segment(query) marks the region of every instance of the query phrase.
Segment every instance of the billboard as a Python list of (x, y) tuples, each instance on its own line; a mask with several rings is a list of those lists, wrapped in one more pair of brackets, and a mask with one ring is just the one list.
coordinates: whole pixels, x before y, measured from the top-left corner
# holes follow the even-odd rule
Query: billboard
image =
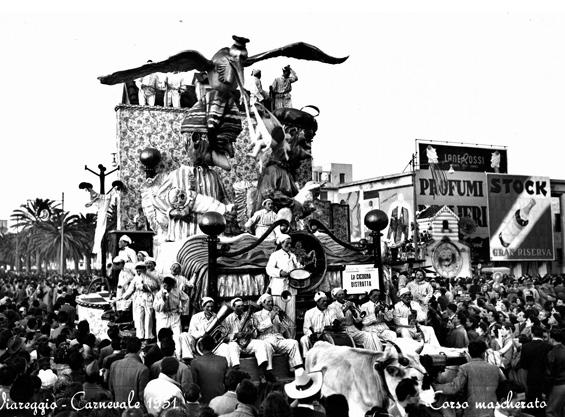
[(474, 262), (485, 261), (489, 259), (488, 240), (489, 240), (486, 173), (458, 171), (439, 177), (430, 170), (418, 170), (415, 175), (416, 203), (418, 212), (432, 205), (442, 206), (447, 205), (459, 218), (459, 232), (461, 239), (473, 248), (472, 254)]
[(386, 213), (389, 219), (389, 223), (383, 231), (383, 240), (387, 242), (390, 247), (397, 247), (401, 245), (408, 239), (412, 238), (412, 225), (414, 221), (413, 187), (400, 187), (398, 188), (379, 190), (380, 204), (380, 209)]
[(506, 173), (508, 168), (507, 155), (506, 149), (497, 147), (488, 147), (460, 146), (452, 144), (441, 144), (430, 141), (429, 142), (417, 140), (417, 151), (419, 159), (419, 165), (421, 169), (430, 169), (431, 164), (436, 164), (437, 167), (447, 171), (452, 166), (455, 171), (480, 172)]
[(553, 235), (551, 205), (551, 195), (550, 178), (544, 177), (492, 174), (487, 174), (490, 245), (490, 259), (494, 261), (505, 261), (512, 260), (517, 261), (554, 260)]

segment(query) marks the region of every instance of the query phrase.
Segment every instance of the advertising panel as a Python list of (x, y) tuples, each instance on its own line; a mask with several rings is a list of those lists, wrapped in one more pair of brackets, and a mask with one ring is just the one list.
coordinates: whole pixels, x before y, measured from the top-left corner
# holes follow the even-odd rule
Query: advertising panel
[(386, 241), (389, 247), (398, 247), (412, 237), (412, 225), (414, 221), (413, 187), (401, 187), (399, 188), (379, 190), (380, 204), (380, 210), (384, 211), (388, 216), (389, 220), (388, 226), (383, 231), (383, 240)]
[(546, 177), (488, 174), (488, 201), (490, 244), (490, 259), (494, 261), (513, 261), (554, 260), (553, 233), (551, 207), (551, 194), (550, 179)]
[(487, 201), (486, 173), (456, 171), (441, 177), (435, 176), (431, 170), (418, 170), (416, 174), (415, 182), (417, 207), (419, 211), (433, 205), (441, 206), (446, 205), (459, 217), (459, 234), (461, 239), (472, 247), (473, 261), (485, 261), (489, 259), (488, 243), (489, 239)]
[(436, 164), (441, 169), (447, 170), (452, 166), (455, 171), (482, 172), (506, 173), (508, 168), (507, 153), (506, 149), (497, 147), (464, 146), (460, 146), (453, 144), (441, 144), (430, 141), (424, 141), (416, 140), (420, 169), (430, 169), (432, 164)]

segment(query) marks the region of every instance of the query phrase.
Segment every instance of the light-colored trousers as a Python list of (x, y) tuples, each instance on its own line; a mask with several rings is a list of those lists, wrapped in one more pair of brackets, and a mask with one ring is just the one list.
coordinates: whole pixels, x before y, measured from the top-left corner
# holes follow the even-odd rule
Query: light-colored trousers
[(154, 324), (154, 310), (152, 307), (152, 303), (144, 299), (136, 297), (133, 302), (133, 318), (136, 331), (136, 336), (140, 339), (150, 339), (154, 338), (153, 330)]
[(167, 91), (165, 97), (165, 107), (169, 107), (180, 108), (180, 94), (179, 90), (171, 89)]
[(155, 312), (157, 336), (161, 328), (170, 328), (173, 333), (173, 339), (175, 343), (175, 351), (177, 358), (181, 359), (181, 341), (180, 337), (181, 333), (181, 322), (179, 313), (169, 313)]
[(270, 344), (258, 339), (252, 339), (246, 347), (242, 349), (238, 343), (233, 341), (229, 343), (228, 348), (229, 346), (230, 357), (232, 366), (238, 366), (240, 363), (240, 355), (242, 352), (248, 354), (254, 354), (259, 366), (265, 362), (267, 363), (267, 370), (272, 370), (272, 363), (273, 349)]
[[(420, 325), (420, 327), (424, 336), (424, 342), (431, 345), (436, 346), (440, 346), (439, 342), (435, 334), (434, 328), (430, 326)], [(416, 338), (418, 334), (415, 328), (411, 327), (400, 327), (396, 330), (401, 337), (412, 338)]]
[(138, 95), (139, 105), (145, 105), (154, 106), (155, 102), (155, 92), (152, 90), (145, 89), (144, 87), (141, 87), (138, 92)]
[(259, 339), (271, 345), (273, 352), (278, 353), (286, 353), (289, 357), (289, 367), (294, 368), (304, 363), (300, 354), (299, 345), (298, 341), (291, 339), (286, 339), (281, 335), (271, 334)]
[[(186, 332), (180, 333), (181, 359), (193, 359), (195, 355), (196, 349), (196, 340)], [(214, 351), (215, 354), (226, 358), (229, 367), (233, 366), (231, 364), (230, 351), (227, 343), (221, 343)]]
[(382, 344), (377, 333), (367, 331), (363, 331), (358, 329), (354, 326), (348, 326), (345, 330), (348, 335), (353, 339), (356, 345), (362, 345), (364, 349), (376, 351), (382, 351)]

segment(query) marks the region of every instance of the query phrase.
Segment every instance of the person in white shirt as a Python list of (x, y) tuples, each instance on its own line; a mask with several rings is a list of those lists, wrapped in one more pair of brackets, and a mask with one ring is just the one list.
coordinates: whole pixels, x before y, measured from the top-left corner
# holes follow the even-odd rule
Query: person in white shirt
[(303, 354), (304, 356), (319, 338), (324, 331), (325, 327), (332, 326), (337, 317), (335, 311), (332, 309), (328, 309), (328, 300), (326, 294), (320, 291), (314, 295), (314, 300), (316, 303), (316, 307), (307, 310), (304, 317), (303, 328), (303, 335), (300, 340)]
[(126, 235), (122, 235), (118, 242), (119, 249), (118, 256), (125, 260), (126, 265), (128, 263), (134, 265), (137, 261), (138, 263), (136, 251), (129, 247), (132, 243), (132, 241), (130, 237)]
[[(155, 74), (150, 74), (135, 80), (135, 83), (138, 88), (138, 95), (139, 105), (143, 106), (144, 105), (154, 106), (155, 102), (156, 80)], [(154, 61), (148, 60), (147, 63), (151, 63)]]
[[(303, 267), (298, 260), (295, 254), (291, 252), (291, 246), (292, 242), (290, 236), (286, 234), (282, 234), (277, 237), (276, 241), (278, 249), (270, 255), (266, 268), (267, 273), (271, 279), (269, 284), (270, 292), (273, 298), (273, 302), (285, 312), (294, 323), (295, 321), (295, 302), (297, 290), (289, 286), (289, 278), (290, 272)], [(283, 291), (289, 291), (291, 296), (288, 302), (281, 297)]]
[(369, 301), (361, 305), (360, 310), (366, 314), (362, 321), (364, 331), (370, 332), (375, 334), (383, 341), (389, 340), (393, 341), (397, 338), (395, 332), (390, 330), (390, 329), (386, 322), (393, 320), (393, 312), (385, 305), (381, 302), (380, 291), (379, 289), (372, 289), (369, 293)]
[(251, 76), (246, 83), (246, 88), (250, 93), (250, 104), (252, 105), (258, 102), (261, 103), (269, 97), (267, 92), (262, 88), (261, 77), (261, 69), (252, 69)]
[(275, 377), (271, 374), (273, 349), (271, 345), (262, 340), (255, 339), (256, 332), (253, 326), (252, 313), (252, 306), (248, 304), (248, 311), (244, 311), (244, 304), (241, 298), (237, 297), (232, 300), (231, 305), (234, 311), (226, 318), (223, 324), (229, 332), (229, 346), (231, 361), (233, 367), (238, 367), (240, 363), (240, 353), (253, 354), (257, 361), (262, 376), (267, 381), (275, 382)]
[[(116, 298), (121, 299), (124, 293), (127, 291), (128, 287), (135, 276), (135, 273), (128, 267), (127, 269), (125, 266), (125, 260), (119, 256), (116, 256), (113, 260), (113, 264), (112, 269), (119, 271), (118, 282), (116, 293)], [(122, 315), (130, 309), (132, 302), (131, 300), (116, 301), (116, 310)]]
[(162, 290), (155, 294), (153, 305), (155, 311), (156, 325), (156, 330), (158, 334), (161, 328), (168, 327), (173, 331), (173, 339), (175, 343), (177, 357), (180, 357), (181, 349), (180, 335), (181, 333), (181, 313), (184, 306), (188, 301), (188, 297), (185, 293), (178, 289), (174, 277), (168, 275), (163, 279)]
[(160, 97), (163, 97), (163, 106), (167, 105), (166, 104), (167, 82), (167, 75), (168, 74), (159, 72), (154, 74), (155, 78), (156, 97), (159, 96), (159, 104), (160, 102)]
[(156, 267), (156, 261), (155, 259), (151, 257), (147, 257), (144, 262), (145, 262), (146, 268), (146, 274), (156, 281), (160, 286), (162, 283), (162, 276), (157, 272)]
[(133, 296), (133, 310), (132, 310), (135, 328), (136, 328), (136, 337), (142, 340), (150, 340), (154, 338), (153, 332), (154, 322), (154, 314), (153, 305), (154, 297), (153, 292), (159, 288), (159, 284), (145, 273), (146, 269), (145, 263), (139, 261), (135, 266), (136, 274), (125, 293), (115, 301), (126, 300)]
[(415, 280), (407, 283), (406, 288), (409, 289), (411, 294), (414, 301), (418, 302), (426, 314), (428, 310), (428, 304), (433, 294), (433, 289), (430, 283), (425, 280), (426, 276), (424, 271), (422, 269), (418, 269), (415, 273)]
[(397, 333), (402, 337), (412, 338), (416, 340), (423, 338), (424, 342), (436, 346), (440, 346), (434, 330), (431, 326), (427, 326), (420, 324), (425, 322), (427, 318), (427, 314), (423, 310), (418, 302), (412, 301), (412, 297), (410, 292), (407, 288), (403, 288), (399, 292), (400, 301), (395, 304), (393, 313), (395, 325), (397, 326)]
[(176, 281), (176, 288), (187, 296), (187, 302), (183, 304), (181, 314), (181, 324), (183, 328), (189, 324), (190, 306), (190, 300), (189, 300), (191, 292), (194, 287), (196, 279), (196, 274), (189, 280), (185, 276), (181, 275), (182, 270), (182, 266), (177, 261), (170, 266), (170, 272), (172, 276)]
[(157, 379), (152, 380), (147, 383), (144, 392), (144, 402), (148, 413), (155, 416), (159, 415), (161, 410), (184, 405), (185, 401), (179, 383), (174, 380), (176, 374), (179, 367), (179, 361), (172, 357), (165, 357), (161, 363), (161, 371)]
[(289, 365), (291, 369), (298, 369), (303, 368), (303, 362), (300, 354), (298, 341), (291, 339), (285, 339), (282, 333), (285, 333), (284, 325), (281, 321), (280, 314), (277, 310), (273, 308), (273, 297), (269, 294), (263, 294), (259, 299), (257, 303), (262, 306), (262, 310), (253, 314), (253, 326), (257, 329), (258, 339), (270, 344), (275, 353), (286, 353), (289, 357)]
[(328, 309), (333, 310), (338, 320), (342, 322), (345, 328), (345, 332), (352, 338), (357, 346), (361, 346), (366, 349), (375, 351), (382, 350), (382, 345), (377, 334), (372, 332), (360, 330), (356, 327), (361, 324), (363, 319), (359, 316), (357, 312), (353, 313), (354, 306), (353, 302), (347, 301), (345, 300), (346, 292), (343, 288), (335, 288), (330, 292), (335, 301), (332, 302), (328, 307)]
[(180, 96), (183, 80), (184, 82), (184, 74), (178, 71), (167, 74), (166, 84), (167, 90), (164, 103), (165, 107), (169, 107), (180, 108)]
[[(263, 208), (255, 212), (247, 222), (246, 222), (244, 227), (251, 233), (254, 226), (255, 228), (255, 233), (254, 233), (257, 238), (260, 238), (277, 219), (277, 213), (274, 212), (273, 207), (273, 201), (267, 197), (262, 203)], [(275, 234), (273, 231), (264, 241), (270, 241), (275, 240)]]
[[(188, 332), (183, 332), (180, 337), (181, 341), (181, 359), (193, 359), (196, 351), (196, 342), (211, 330), (211, 326), (215, 320), (217, 316), (213, 311), (215, 306), (214, 300), (210, 297), (202, 297), (202, 311), (193, 315), (191, 319)], [(227, 343), (221, 343), (214, 351), (215, 354), (222, 356), (227, 360), (229, 366), (231, 367), (229, 349)]]
[(273, 109), (286, 108), (291, 108), (292, 106), (291, 94), (290, 93), (292, 89), (292, 83), (296, 82), (298, 78), (296, 74), (292, 68), (288, 65), (283, 68), (283, 73), (281, 77), (277, 77), (273, 82), (270, 88), (274, 100), (273, 103)]

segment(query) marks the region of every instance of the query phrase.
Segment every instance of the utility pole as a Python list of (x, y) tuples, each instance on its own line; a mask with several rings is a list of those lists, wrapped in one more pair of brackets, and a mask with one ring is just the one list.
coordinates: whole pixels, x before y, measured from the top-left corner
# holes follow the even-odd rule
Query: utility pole
[(60, 275), (63, 276), (64, 272), (64, 221), (65, 217), (64, 204), (64, 193), (63, 191), (61, 200), (62, 206), (61, 224), (60, 227)]

